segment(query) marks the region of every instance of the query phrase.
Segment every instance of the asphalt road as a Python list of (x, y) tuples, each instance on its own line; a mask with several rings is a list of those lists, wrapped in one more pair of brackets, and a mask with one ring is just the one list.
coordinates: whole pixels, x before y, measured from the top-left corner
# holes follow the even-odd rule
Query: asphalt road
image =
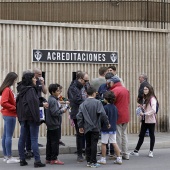
[[(98, 169), (110, 170), (114, 169), (115, 170), (169, 170), (170, 168), (170, 148), (166, 149), (155, 149), (154, 152), (154, 158), (150, 158), (146, 155), (148, 155), (148, 150), (141, 150), (139, 153), (139, 157), (130, 157), (130, 160), (124, 160), (122, 165), (119, 165), (113, 164), (113, 161), (107, 159), (107, 164), (100, 167)], [(74, 154), (61, 154), (63, 155), (59, 155), (59, 159), (65, 162), (65, 165), (48, 165), (45, 167), (39, 169), (48, 170), (74, 170), (82, 170), (89, 169), (89, 167), (86, 167), (86, 162), (81, 163), (77, 163), (76, 160), (76, 155)], [(30, 165), (22, 167), (18, 164), (8, 164), (4, 163), (2, 157), (0, 160), (0, 170), (8, 170), (6, 169), (18, 170), (22, 169), (27, 170), (32, 170), (33, 168), (33, 159), (29, 160), (28, 163)], [(44, 162), (45, 158), (45, 156), (41, 156), (42, 162)], [(98, 155), (98, 159), (100, 158)]]

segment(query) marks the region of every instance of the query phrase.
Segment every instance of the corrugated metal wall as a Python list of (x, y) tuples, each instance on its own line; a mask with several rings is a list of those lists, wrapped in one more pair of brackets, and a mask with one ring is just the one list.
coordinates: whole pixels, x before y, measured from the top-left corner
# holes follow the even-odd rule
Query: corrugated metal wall
[[(119, 76), (123, 79), (126, 86), (130, 93), (130, 100), (131, 120), (129, 124), (128, 131), (130, 133), (137, 133), (139, 130), (139, 121), (135, 114), (136, 100), (139, 85), (138, 76), (142, 73), (146, 73), (149, 78), (149, 82), (153, 85), (160, 104), (160, 109), (158, 117), (157, 131), (167, 131), (168, 127), (169, 115), (168, 109), (169, 101), (169, 90), (168, 86), (169, 80), (169, 55), (167, 44), (169, 43), (168, 30), (149, 29), (103, 26), (84, 25), (74, 24), (70, 24), (26, 22), (15, 21), (13, 25), (13, 21), (0, 21), (0, 72), (1, 70), (0, 78), (0, 82), (2, 82), (6, 74), (11, 71), (15, 71), (19, 76), (19, 80), (21, 80), (22, 71), (36, 67), (41, 68), (46, 74), (46, 83), (47, 87), (51, 83), (60, 83), (63, 87), (63, 95), (65, 96), (70, 83), (72, 79), (72, 72), (79, 70), (87, 71), (89, 75), (90, 79), (98, 77), (98, 68), (104, 65), (96, 64), (83, 64), (45, 63), (32, 63), (32, 49), (78, 50), (101, 51), (118, 51), (119, 59), (119, 63), (117, 66)], [(63, 117), (62, 134), (67, 135), (73, 134), (73, 128), (70, 127), (69, 119), (67, 118), (68, 114)], [(41, 126), (40, 136), (45, 136), (45, 126)], [(15, 133), (15, 137), (18, 137), (19, 132), (19, 128), (18, 124)], [(0, 135), (2, 132), (2, 119), (0, 119)], [(104, 66), (109, 66), (108, 64)]]
[(9, 20), (20, 20), (33, 21), (56, 22), (65, 22), (80, 23), (87, 22), (93, 24), (100, 24), (105, 25), (109, 23), (109, 25), (120, 26), (131, 26), (151, 28), (155, 28), (168, 29), (170, 21), (170, 4), (168, 0), (145, 0), (141, 1), (129, 0), (123, 1), (121, 0), (117, 1), (111, 0), (104, 1), (98, 0), (86, 1), (60, 0), (53, 0), (49, 1), (39, 0), (26, 0), (4, 1), (0, 0), (0, 19)]

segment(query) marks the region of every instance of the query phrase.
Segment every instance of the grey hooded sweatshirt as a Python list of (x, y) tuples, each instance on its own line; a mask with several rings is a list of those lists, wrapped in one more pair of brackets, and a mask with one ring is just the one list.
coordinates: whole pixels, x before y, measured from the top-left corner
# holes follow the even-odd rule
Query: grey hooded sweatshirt
[(102, 104), (99, 100), (97, 100), (94, 98), (88, 98), (80, 105), (78, 114), (76, 115), (78, 126), (79, 128), (83, 128), (84, 129), (84, 133), (88, 133), (86, 132), (91, 131), (99, 132), (103, 123), (106, 124), (107, 127), (109, 124), (108, 118)]

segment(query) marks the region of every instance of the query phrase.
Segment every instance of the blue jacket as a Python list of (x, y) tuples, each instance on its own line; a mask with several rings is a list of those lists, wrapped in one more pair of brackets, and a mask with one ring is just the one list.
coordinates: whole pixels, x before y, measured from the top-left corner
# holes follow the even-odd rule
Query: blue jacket
[(106, 83), (104, 84), (103, 84), (99, 87), (98, 92), (98, 97), (100, 98), (97, 98), (102, 100), (103, 98), (103, 94), (107, 91), (108, 91), (108, 88)]
[(108, 117), (109, 122), (111, 126), (111, 127), (109, 130), (104, 124), (102, 127), (101, 131), (103, 132), (116, 131), (116, 124), (118, 117), (118, 111), (115, 105), (113, 104), (106, 104), (104, 107), (106, 114)]

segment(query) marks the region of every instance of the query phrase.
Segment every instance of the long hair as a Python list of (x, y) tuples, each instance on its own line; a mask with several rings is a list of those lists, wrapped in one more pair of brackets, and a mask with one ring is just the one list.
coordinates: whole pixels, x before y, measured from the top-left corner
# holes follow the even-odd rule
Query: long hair
[(34, 86), (32, 80), (33, 76), (34, 78), (34, 73), (25, 73), (22, 77), (22, 85), (27, 86)]
[(6, 76), (0, 88), (0, 95), (2, 95), (3, 90), (7, 87), (8, 87), (12, 86), (15, 80), (17, 79), (18, 75), (14, 72), (9, 72)]
[(145, 85), (145, 87), (149, 89), (149, 91), (147, 95), (143, 94), (143, 97), (145, 101), (146, 107), (147, 107), (149, 103), (150, 105), (150, 101), (152, 97), (155, 97), (157, 101), (158, 104), (158, 101), (156, 95), (155, 95), (153, 87), (149, 84)]

